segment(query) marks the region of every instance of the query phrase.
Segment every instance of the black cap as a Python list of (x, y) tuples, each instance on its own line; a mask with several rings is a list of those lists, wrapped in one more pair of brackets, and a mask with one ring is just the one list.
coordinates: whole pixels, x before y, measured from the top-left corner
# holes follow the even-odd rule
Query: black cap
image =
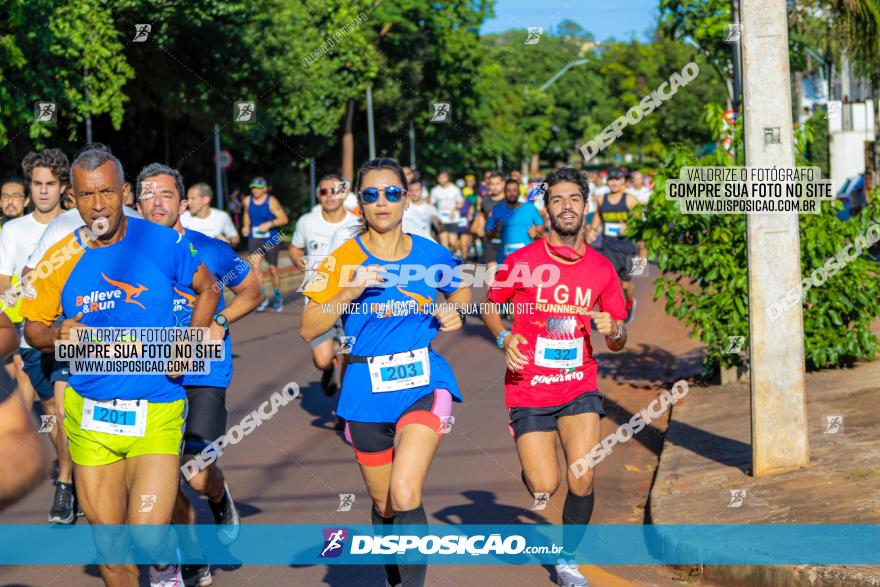
[(626, 174), (620, 169), (613, 169), (608, 171), (607, 179), (622, 179), (626, 177)]

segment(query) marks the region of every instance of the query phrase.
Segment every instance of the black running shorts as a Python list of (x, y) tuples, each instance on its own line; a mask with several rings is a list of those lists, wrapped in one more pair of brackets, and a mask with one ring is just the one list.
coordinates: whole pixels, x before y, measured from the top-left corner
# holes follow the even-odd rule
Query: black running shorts
[(552, 432), (557, 430), (557, 422), (560, 417), (588, 413), (597, 413), (601, 418), (606, 415), (603, 405), (604, 400), (602, 395), (597, 391), (589, 391), (560, 406), (537, 408), (520, 407), (509, 409), (509, 423), (511, 434), (517, 439), (524, 434), (531, 432), (542, 431)]
[(613, 265), (621, 281), (630, 281), (633, 263), (632, 258), (637, 255), (637, 248), (631, 240), (624, 238), (604, 237), (602, 243), (601, 252)]
[(436, 431), (442, 440), (443, 419), (449, 417), (453, 398), (447, 389), (437, 389), (432, 393), (422, 396), (407, 408), (396, 422), (379, 423), (350, 421), (346, 422), (346, 438), (351, 442), (357, 461), (363, 466), (381, 466), (392, 463), (394, 441), (397, 430), (409, 424), (422, 424)]
[(207, 446), (215, 441), (226, 432), (227, 413), (225, 403), (226, 389), (217, 387), (210, 387), (195, 386), (186, 388), (186, 392), (188, 404), (188, 413), (185, 426), (184, 437), (184, 454), (198, 454)]
[(258, 255), (262, 256), (270, 266), (277, 266), (280, 246), (278, 236), (269, 239), (251, 238), (248, 239), (248, 250), (251, 255)]

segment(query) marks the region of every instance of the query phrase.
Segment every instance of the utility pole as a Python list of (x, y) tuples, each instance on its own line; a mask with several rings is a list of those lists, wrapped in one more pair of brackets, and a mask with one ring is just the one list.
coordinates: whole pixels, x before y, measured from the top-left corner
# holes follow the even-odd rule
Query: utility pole
[[(734, 42), (732, 48), (733, 87), (733, 95), (732, 106), (734, 111), (738, 114), (740, 109), (742, 97), (742, 62), (740, 42)], [(731, 5), (731, 23), (735, 26), (741, 24), (740, 17), (740, 0), (732, 0)]]
[(415, 136), (414, 125), (411, 119), (409, 126), (409, 132), (410, 154), (410, 168), (414, 170), (416, 169), (416, 157)]
[[(798, 284), (801, 279), (798, 218), (796, 213), (785, 214), (751, 214), (747, 216), (750, 347), (750, 374), (753, 474), (759, 476), (808, 465), (809, 457), (805, 396), (803, 315), (801, 303), (795, 304), (774, 322), (769, 321), (767, 307)], [(763, 167), (794, 168), (794, 157), (786, 5), (785, 0), (741, 0), (744, 134), (747, 167)]]
[(371, 160), (376, 158), (375, 140), (373, 118), (373, 110), (371, 86), (367, 86), (367, 106), (368, 128), (369, 152), (369, 159)]
[(85, 68), (84, 73), (84, 94), (86, 106), (85, 130), (86, 134), (86, 143), (90, 145), (93, 141), (90, 99), (88, 84), (89, 69)]
[(215, 172), (217, 201), (218, 206), (221, 210), (224, 209), (224, 203), (222, 177), (222, 172), (220, 154), (220, 130), (219, 125), (215, 123), (214, 126)]
[(314, 157), (310, 159), (309, 179), (310, 177), (310, 208), (316, 204), (316, 165)]

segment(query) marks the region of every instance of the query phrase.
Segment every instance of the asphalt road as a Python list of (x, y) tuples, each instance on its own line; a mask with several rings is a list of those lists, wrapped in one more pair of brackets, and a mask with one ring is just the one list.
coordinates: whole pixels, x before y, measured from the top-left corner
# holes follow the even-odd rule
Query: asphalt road
[[(284, 312), (251, 315), (233, 327), (235, 377), (229, 393), (229, 427), (291, 381), (301, 386), (303, 394), (238, 444), (227, 449), (220, 461), (245, 524), (318, 524), (369, 523), (370, 504), (350, 448), (332, 425), (333, 401), (322, 394), (307, 345), (297, 334), (302, 305), (300, 294), (289, 294)], [(466, 401), (454, 407), (455, 420), (436, 457), (427, 482), (423, 501), (431, 523), (559, 523), (565, 492), (563, 487), (543, 511), (532, 511), (533, 501), (523, 486), (512, 437), (508, 433), (503, 397), (503, 359), (481, 322), (472, 317), (462, 331), (440, 335), (433, 345), (454, 367)], [(664, 314), (661, 302), (651, 302), (651, 279), (637, 278), (638, 309), (625, 351), (609, 353), (599, 335), (593, 337), (600, 373), (600, 389), (606, 394), (609, 417), (603, 420), (602, 437), (645, 406), (680, 376), (695, 373), (700, 361), (700, 346), (687, 338), (684, 326)], [(645, 507), (666, 425), (665, 418), (642, 431), (632, 441), (618, 446), (596, 471), (596, 509), (591, 523), (646, 523)], [(382, 567), (248, 565), (213, 569), (215, 586), (307, 585), (360, 586), (385, 584)], [(552, 585), (553, 570), (539, 566), (432, 566), (427, 585), (482, 586), (501, 583), (508, 587)], [(49, 565), (41, 567), (19, 566), (0, 567), (0, 584), (38, 586), (100, 586), (96, 567)], [(652, 585), (663, 587), (687, 584), (686, 572), (665, 567), (581, 566), (593, 587)], [(0, 517), (1, 523), (43, 523), (51, 503), (54, 488), (47, 482)], [(337, 512), (341, 492), (357, 495), (351, 512)], [(203, 503), (199, 519), (211, 520)]]

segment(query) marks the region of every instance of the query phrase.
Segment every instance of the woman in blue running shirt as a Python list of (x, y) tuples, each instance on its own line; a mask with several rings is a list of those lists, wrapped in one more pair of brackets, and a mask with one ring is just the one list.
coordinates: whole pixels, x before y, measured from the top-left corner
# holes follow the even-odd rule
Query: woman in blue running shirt
[[(322, 334), (341, 318), (346, 336), (353, 339), (337, 414), (346, 421), (346, 437), (350, 440), (373, 504), (372, 517), (374, 525), (427, 524), (421, 498), (423, 485), (442, 434), (448, 430), (452, 402), (462, 400), (450, 365), (430, 347), (437, 333), (459, 329), (465, 320), (456, 308), (471, 301), (471, 289), (461, 286), (456, 269), (461, 262), (444, 247), (420, 236), (403, 233), (401, 223), (406, 205), (407, 180), (396, 160), (376, 159), (365, 163), (358, 172), (357, 191), (365, 227), (364, 232), (335, 249), (324, 261), (304, 292), (315, 304), (309, 304), (303, 314), (301, 334), (307, 342)], [(386, 566), (388, 584), (415, 587), (425, 585), (426, 566), (410, 563)], [(442, 293), (447, 302), (438, 299)]]

